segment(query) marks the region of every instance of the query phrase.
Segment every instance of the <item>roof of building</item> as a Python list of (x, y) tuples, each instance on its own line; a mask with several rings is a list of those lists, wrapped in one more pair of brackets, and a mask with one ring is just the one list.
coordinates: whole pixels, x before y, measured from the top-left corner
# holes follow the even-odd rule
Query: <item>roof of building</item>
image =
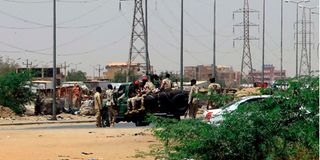
[[(105, 66), (109, 67), (120, 66), (127, 66), (127, 62), (111, 62)], [(138, 63), (131, 63), (132, 66), (137, 66), (141, 64)]]

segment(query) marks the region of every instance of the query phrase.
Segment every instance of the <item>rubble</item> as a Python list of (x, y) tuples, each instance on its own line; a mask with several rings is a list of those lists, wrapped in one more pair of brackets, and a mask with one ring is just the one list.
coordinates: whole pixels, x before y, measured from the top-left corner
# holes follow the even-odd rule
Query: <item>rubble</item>
[(0, 118), (8, 118), (13, 119), (17, 116), (16, 113), (13, 112), (10, 108), (2, 106), (0, 106)]

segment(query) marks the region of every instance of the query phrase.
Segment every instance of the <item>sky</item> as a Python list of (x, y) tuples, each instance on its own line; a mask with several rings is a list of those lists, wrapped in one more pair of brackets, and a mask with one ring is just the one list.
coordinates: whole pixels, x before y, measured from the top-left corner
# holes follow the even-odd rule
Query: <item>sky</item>
[[(119, 0), (57, 0), (57, 66), (66, 62), (68, 69), (75, 69), (85, 71), (89, 76), (98, 75), (98, 65), (103, 66), (111, 62), (127, 62), (129, 55), (130, 40), (133, 12), (134, 0), (121, 1), (121, 10), (119, 10)], [(53, 0), (0, 0), (0, 56), (12, 59), (21, 65), (26, 64), (26, 60), (36, 66), (52, 66), (53, 54)], [(148, 0), (149, 53), (151, 64), (157, 72), (166, 71), (179, 72), (180, 68), (180, 0)], [(212, 65), (213, 45), (213, 0), (184, 0), (184, 66), (203, 65)], [(216, 41), (216, 64), (232, 66), (236, 70), (240, 71), (243, 41), (236, 41), (233, 46), (233, 39), (239, 37), (242, 33), (242, 28), (235, 28), (233, 33), (233, 25), (242, 21), (242, 14), (236, 14), (233, 20), (233, 11), (243, 7), (243, 0), (217, 0)], [(280, 71), (280, 0), (266, 0), (265, 64), (272, 64)], [(296, 5), (292, 3), (284, 3), (284, 17), (283, 66), (289, 76), (295, 76), (294, 24), (296, 17)], [(250, 28), (250, 35), (261, 39), (257, 41), (251, 41), (251, 50), (253, 69), (261, 70), (262, 56), (262, 0), (249, 0), (250, 8), (260, 10), (259, 14), (250, 14), (250, 21), (261, 26)], [(316, 52), (319, 41), (319, 14), (312, 14), (313, 27), (312, 40), (314, 44), (312, 48), (312, 70), (319, 70), (319, 56)], [(319, 5), (319, 0), (311, 0), (306, 6), (314, 7)]]

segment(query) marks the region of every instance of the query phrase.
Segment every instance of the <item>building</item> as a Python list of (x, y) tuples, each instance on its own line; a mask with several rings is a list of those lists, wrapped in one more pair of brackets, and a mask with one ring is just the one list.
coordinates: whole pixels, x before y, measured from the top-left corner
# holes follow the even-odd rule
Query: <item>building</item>
[[(231, 86), (235, 87), (240, 81), (240, 72), (235, 72), (231, 66), (225, 66), (219, 65), (217, 66), (216, 67), (216, 81), (222, 83), (227, 87), (231, 87)], [(199, 81), (208, 81), (212, 76), (212, 66), (210, 65), (199, 65), (197, 66), (188, 66), (184, 67), (184, 76), (189, 79), (195, 79)]]
[[(264, 66), (264, 82), (269, 83), (270, 83), (276, 80), (280, 80), (281, 78), (281, 72), (280, 70), (276, 70), (274, 66), (271, 64), (267, 64), (265, 65)], [(253, 76), (254, 80), (254, 82), (262, 82), (262, 71), (254, 70), (252, 71), (254, 72), (249, 72), (249, 76)], [(282, 72), (283, 77), (285, 78), (286, 76), (286, 72), (284, 69)]]
[[(39, 81), (37, 82), (44, 81), (52, 81), (53, 79), (53, 68), (17, 68), (17, 70), (15, 71), (19, 72), (17, 73), (29, 70), (33, 75), (32, 76), (32, 81)], [(57, 86), (60, 86), (61, 82), (61, 80), (63, 77), (62, 72), (61, 74), (60, 69), (58, 66), (56, 69), (56, 80)]]
[[(125, 74), (127, 73), (128, 67), (127, 62), (111, 62), (105, 66), (106, 72), (103, 72), (103, 79), (107, 80), (111, 80), (114, 79), (116, 73), (120, 72)], [(143, 74), (140, 69), (141, 69), (141, 65), (138, 63), (132, 63), (131, 66), (133, 73), (134, 74)]]

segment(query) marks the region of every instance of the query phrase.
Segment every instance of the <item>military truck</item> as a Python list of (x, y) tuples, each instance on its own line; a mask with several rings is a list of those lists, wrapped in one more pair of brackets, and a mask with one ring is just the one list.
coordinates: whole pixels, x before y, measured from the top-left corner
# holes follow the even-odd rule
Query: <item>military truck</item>
[[(184, 115), (188, 107), (188, 92), (186, 91), (175, 90), (168, 92), (164, 92), (152, 93), (145, 96), (144, 99), (143, 109), (139, 109), (134, 112), (127, 114), (127, 101), (131, 93), (135, 91), (133, 83), (126, 83), (121, 85), (120, 85), (117, 91), (114, 95), (114, 100), (116, 104), (117, 111), (116, 122), (124, 121), (128, 122), (132, 122), (136, 124), (136, 126), (140, 126), (147, 125), (146, 118), (146, 114), (152, 114), (156, 116), (170, 117), (173, 118), (180, 119), (180, 116)], [(102, 113), (103, 126), (108, 126), (109, 124), (107, 111), (106, 107)], [(141, 106), (141, 102), (138, 102), (138, 108), (142, 107)], [(123, 96), (123, 98), (119, 99), (120, 96)]]

